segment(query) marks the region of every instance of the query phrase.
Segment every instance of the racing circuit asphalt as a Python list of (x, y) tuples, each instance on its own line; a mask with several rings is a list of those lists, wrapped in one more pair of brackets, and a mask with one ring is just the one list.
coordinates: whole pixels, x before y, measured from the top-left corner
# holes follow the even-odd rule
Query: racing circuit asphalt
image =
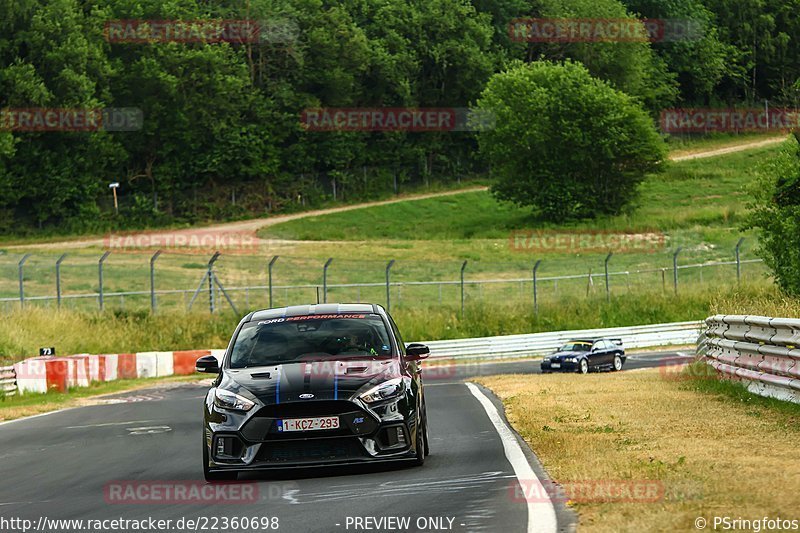
[[(370, 467), (293, 471), (244, 476), (243, 483), (256, 496), (253, 503), (108, 503), (111, 484), (128, 481), (147, 482), (195, 482), (203, 487), (201, 467), (201, 405), (207, 385), (203, 383), (184, 383), (120, 394), (107, 403), (65, 410), (0, 425), (0, 518), (30, 519), (37, 526), (41, 516), (50, 519), (171, 519), (207, 517), (279, 517), (279, 531), (296, 532), (377, 531), (453, 531), (522, 532), (528, 530), (528, 506), (512, 497), (517, 478), (504, 450), (503, 441), (478, 400), (463, 382), (474, 375), (538, 372), (538, 361), (460, 366), (425, 378), (431, 452), (423, 467)], [(410, 528), (356, 527), (355, 517), (410, 517)], [(651, 367), (682, 357), (674, 353), (642, 354), (628, 359), (625, 369)], [(575, 514), (556, 504), (558, 530), (569, 531), (575, 529)], [(522, 443), (527, 459), (541, 480), (545, 476), (532, 453)], [(495, 406), (502, 412), (501, 404), (485, 390)], [(415, 521), (432, 518), (423, 528)], [(69, 527), (44, 531), (73, 531)]]

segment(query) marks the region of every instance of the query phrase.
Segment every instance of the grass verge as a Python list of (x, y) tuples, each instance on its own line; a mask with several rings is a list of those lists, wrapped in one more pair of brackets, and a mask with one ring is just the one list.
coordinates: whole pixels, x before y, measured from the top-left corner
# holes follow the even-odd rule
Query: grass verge
[[(519, 300), (507, 304), (499, 300), (468, 302), (463, 317), (458, 305), (403, 305), (392, 312), (407, 342), (489, 336), (563, 330), (637, 325), (704, 319), (719, 298), (738, 298), (743, 301), (777, 295), (777, 291), (760, 286), (745, 285), (732, 295), (711, 288), (684, 293), (635, 291), (614, 296), (607, 302), (603, 293), (555, 301), (540, 302), (538, 316), (534, 315), (532, 302)], [(206, 312), (176, 312), (151, 315), (148, 311), (103, 313), (29, 307), (4, 314), (0, 326), (0, 365), (36, 355), (41, 346), (54, 346), (59, 354), (66, 355), (80, 353), (127, 353), (141, 351), (202, 349), (221, 348), (226, 346), (240, 317), (228, 311), (211, 316)]]
[[(607, 374), (576, 375), (516, 375), (481, 378), (479, 382), (493, 390), (503, 400), (510, 422), (532, 447), (553, 479), (561, 484), (591, 481), (658, 481), (663, 487), (663, 498), (655, 502), (638, 501), (574, 502), (583, 531), (660, 531), (693, 530), (696, 517), (703, 517), (711, 523), (714, 516), (730, 516), (735, 518), (790, 517), (796, 512), (796, 495), (800, 489), (800, 467), (793, 444), (800, 435), (800, 406), (754, 396), (736, 384), (719, 382), (709, 378), (684, 380), (656, 369)], [(767, 484), (780, 490), (763, 490)]]

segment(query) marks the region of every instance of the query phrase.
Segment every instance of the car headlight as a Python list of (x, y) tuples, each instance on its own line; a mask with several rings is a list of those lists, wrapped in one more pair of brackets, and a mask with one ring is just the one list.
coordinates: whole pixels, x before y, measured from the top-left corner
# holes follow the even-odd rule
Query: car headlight
[(542, 361), (545, 362), (550, 362), (550, 358), (548, 357), (544, 357)]
[(217, 388), (214, 394), (214, 405), (221, 408), (245, 411), (248, 411), (256, 404), (252, 401), (229, 391)]
[(402, 378), (393, 378), (376, 386), (362, 394), (360, 397), (365, 403), (372, 403), (392, 398), (398, 396), (403, 389), (403, 383)]

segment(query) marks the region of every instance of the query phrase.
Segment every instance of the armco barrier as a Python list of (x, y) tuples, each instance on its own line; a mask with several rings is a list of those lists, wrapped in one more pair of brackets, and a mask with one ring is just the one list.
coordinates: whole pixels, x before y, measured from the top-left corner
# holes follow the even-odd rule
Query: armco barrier
[(464, 359), (503, 357), (522, 357), (540, 355), (553, 351), (570, 339), (598, 337), (621, 338), (625, 349), (631, 349), (675, 345), (692, 345), (696, 343), (703, 323), (697, 321), (599, 329), (576, 330), (528, 334), (425, 342), (431, 349), (431, 358)]
[(742, 382), (750, 392), (760, 395), (800, 403), (800, 319), (775, 318), (746, 315), (716, 315), (706, 319), (706, 328), (698, 342), (697, 353), (724, 378)]
[[(25, 360), (14, 365), (19, 393), (30, 392), (64, 391), (72, 387), (87, 386), (90, 382), (193, 374), (197, 358), (211, 354), (221, 361), (225, 349), (164, 352), (148, 352), (92, 355), (82, 354), (64, 357), (36, 357)], [(600, 336), (621, 338), (625, 347), (631, 349), (659, 346), (695, 344), (702, 322), (675, 323), (601, 329), (567, 331), (425, 342), (431, 349), (431, 359), (452, 359), (467, 360), (477, 358), (523, 357), (543, 354), (555, 349), (570, 339)]]

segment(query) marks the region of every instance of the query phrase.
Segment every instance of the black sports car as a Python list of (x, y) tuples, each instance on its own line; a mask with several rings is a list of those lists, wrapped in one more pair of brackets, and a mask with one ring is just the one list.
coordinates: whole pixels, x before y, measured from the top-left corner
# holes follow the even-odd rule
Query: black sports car
[(621, 370), (626, 358), (621, 339), (599, 338), (585, 338), (572, 340), (565, 344), (552, 354), (543, 358), (541, 365), (542, 372), (547, 373), (556, 371), (569, 372), (577, 372), (585, 374), (592, 370), (601, 370), (606, 369), (616, 371)]
[(212, 355), (201, 358), (196, 363), (197, 371), (218, 374), (204, 401), (203, 466), (205, 478), (210, 481), (235, 479), (240, 471), (280, 468), (391, 461), (412, 461), (421, 465), (428, 452), (427, 421), (419, 361), (429, 356), (429, 348), (420, 344), (404, 345), (394, 321), (381, 306), (366, 304), (324, 304), (263, 310), (250, 313), (240, 321), (220, 364)]

